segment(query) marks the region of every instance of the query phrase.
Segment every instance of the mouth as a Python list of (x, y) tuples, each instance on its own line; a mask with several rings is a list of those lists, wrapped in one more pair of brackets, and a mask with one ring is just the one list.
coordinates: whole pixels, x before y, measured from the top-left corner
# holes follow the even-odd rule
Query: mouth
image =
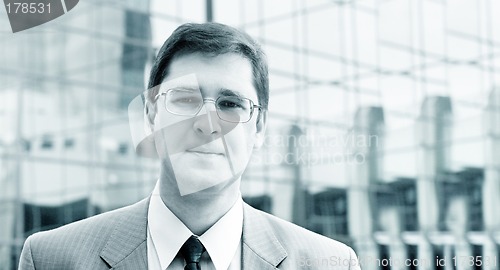
[(224, 156), (224, 154), (219, 152), (212, 151), (200, 150), (186, 150), (187, 153), (191, 153), (200, 155), (204, 155), (208, 156), (212, 155), (219, 156)]

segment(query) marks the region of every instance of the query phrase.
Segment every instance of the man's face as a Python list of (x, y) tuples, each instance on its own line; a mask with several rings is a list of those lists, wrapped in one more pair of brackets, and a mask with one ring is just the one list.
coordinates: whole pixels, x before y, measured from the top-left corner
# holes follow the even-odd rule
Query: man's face
[[(159, 157), (171, 165), (164, 168), (169, 175), (169, 185), (177, 185), (181, 195), (186, 195), (209, 189), (217, 191), (233, 181), (239, 181), (240, 177), (247, 165), (251, 156), (253, 148), (258, 147), (262, 144), (265, 124), (262, 118), (257, 124), (258, 109), (254, 109), (251, 119), (245, 123), (228, 122), (220, 119), (216, 111), (216, 101), (229, 97), (238, 99), (242, 98), (251, 100), (254, 104), (258, 105), (257, 93), (253, 83), (253, 77), (252, 68), (249, 60), (237, 54), (231, 53), (212, 57), (197, 53), (178, 56), (170, 63), (168, 74), (159, 90), (160, 94), (156, 103), (156, 115), (154, 119), (155, 142)], [(182, 113), (184, 108), (198, 101), (203, 104), (196, 116)], [(219, 103), (230, 113), (237, 110), (232, 102)]]

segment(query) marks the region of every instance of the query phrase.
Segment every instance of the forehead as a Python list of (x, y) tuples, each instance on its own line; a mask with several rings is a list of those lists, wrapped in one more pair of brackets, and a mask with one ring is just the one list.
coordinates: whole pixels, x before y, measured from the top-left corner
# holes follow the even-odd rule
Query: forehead
[(257, 93), (253, 83), (253, 71), (249, 60), (241, 55), (234, 53), (230, 53), (214, 56), (205, 55), (200, 53), (192, 53), (181, 55), (174, 58), (170, 64), (168, 69), (168, 73), (163, 82), (168, 82), (177, 86), (193, 86), (193, 80), (180, 79), (194, 74), (196, 79), (195, 82), (204, 95), (215, 95), (224, 90), (232, 90), (250, 98), (257, 98)]

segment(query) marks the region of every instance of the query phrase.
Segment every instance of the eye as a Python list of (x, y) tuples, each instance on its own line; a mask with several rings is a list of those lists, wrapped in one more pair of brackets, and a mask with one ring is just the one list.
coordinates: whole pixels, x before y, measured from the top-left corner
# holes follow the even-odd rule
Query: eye
[(240, 104), (230, 101), (223, 101), (219, 103), (219, 106), (222, 107), (228, 108), (232, 108), (243, 107)]
[(199, 102), (199, 98), (193, 97), (180, 97), (173, 99), (172, 102), (177, 103), (197, 103)]
[(168, 96), (167, 97), (168, 102), (175, 104), (185, 104), (183, 105), (192, 104), (198, 104), (201, 102), (202, 98), (200, 94), (199, 93), (195, 93), (191, 91), (175, 90), (171, 91), (170, 91)]
[(245, 106), (245, 100), (240, 98), (234, 97), (226, 97), (224, 98), (220, 98), (217, 104), (218, 107), (223, 110), (237, 110), (235, 109), (245, 110), (247, 106)]

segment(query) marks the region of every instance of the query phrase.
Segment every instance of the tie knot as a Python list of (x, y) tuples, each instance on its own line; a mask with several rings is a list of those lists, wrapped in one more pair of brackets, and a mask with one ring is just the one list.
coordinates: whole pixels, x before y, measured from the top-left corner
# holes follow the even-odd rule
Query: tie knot
[(205, 249), (201, 242), (199, 241), (197, 237), (193, 236), (191, 236), (183, 245), (180, 250), (181, 255), (183, 256), (187, 264), (198, 264)]

